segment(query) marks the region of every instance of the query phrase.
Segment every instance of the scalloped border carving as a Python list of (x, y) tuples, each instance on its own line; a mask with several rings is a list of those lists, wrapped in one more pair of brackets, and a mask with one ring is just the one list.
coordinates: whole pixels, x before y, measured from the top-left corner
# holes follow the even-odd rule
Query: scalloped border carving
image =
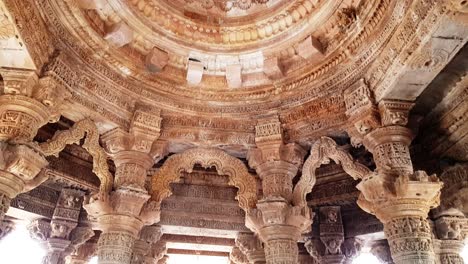
[(328, 137), (322, 137), (312, 145), (309, 158), (305, 162), (302, 171), (302, 175), (299, 181), (296, 185), (293, 192), (293, 204), (298, 206), (307, 204), (306, 199), (306, 195), (311, 192), (316, 181), (316, 177), (315, 173), (317, 168), (318, 168), (323, 164), (328, 164), (332, 159), (336, 164), (341, 164), (345, 172), (351, 176), (354, 180), (362, 179), (371, 172), (367, 167), (355, 161), (350, 154), (339, 147), (334, 140)]
[(59, 131), (55, 133), (52, 139), (38, 145), (44, 155), (49, 156), (57, 156), (68, 144), (79, 144), (81, 139), (85, 139), (82, 147), (88, 151), (93, 158), (93, 172), (96, 174), (100, 181), (100, 194), (105, 196), (112, 191), (113, 181), (113, 177), (109, 170), (107, 162), (108, 157), (106, 153), (99, 143), (99, 133), (96, 125), (91, 119), (85, 119), (75, 123), (69, 130)]
[(256, 207), (257, 199), (257, 184), (256, 180), (248, 171), (243, 162), (236, 158), (229, 155), (224, 151), (217, 149), (194, 148), (181, 153), (170, 156), (151, 179), (151, 190), (152, 200), (160, 203), (164, 199), (172, 195), (170, 183), (179, 181), (182, 171), (190, 173), (197, 163), (205, 168), (215, 167), (219, 175), (225, 175), (229, 176), (229, 185), (239, 188), (236, 198), (241, 208), (247, 212)]

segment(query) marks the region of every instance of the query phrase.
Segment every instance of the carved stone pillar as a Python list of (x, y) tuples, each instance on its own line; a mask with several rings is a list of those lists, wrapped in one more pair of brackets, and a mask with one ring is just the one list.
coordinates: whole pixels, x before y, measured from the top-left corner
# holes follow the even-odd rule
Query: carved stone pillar
[(66, 264), (88, 264), (91, 259), (95, 256), (96, 252), (96, 247), (97, 247), (96, 243), (87, 242), (77, 248), (71, 255), (66, 258)]
[(33, 71), (2, 69), (0, 73), (2, 76), (4, 85), (0, 91), (0, 211), (0, 221), (3, 220), (12, 198), (16, 197), (19, 193), (27, 191), (35, 187), (44, 181), (44, 177), (36, 177), (42, 168), (48, 164), (41, 152), (31, 143), (39, 128), (49, 122), (58, 121), (61, 104), (71, 95), (63, 88), (58, 86), (51, 76), (47, 76), (39, 79)]
[(321, 263), (340, 264), (344, 263), (346, 257), (343, 253), (342, 248), (344, 240), (344, 230), (341, 215), (340, 206), (327, 206), (319, 208), (319, 239), (313, 239), (306, 241), (305, 246), (309, 253), (317, 262)]
[(466, 218), (468, 211), (468, 196), (468, 163), (464, 163), (446, 168), (440, 177), (444, 183), (441, 196), (441, 206), (433, 211), (436, 238), (435, 243), (435, 251), (441, 264), (452, 263), (458, 264), (464, 263), (460, 254), (465, 246), (464, 239), (466, 239), (468, 227), (468, 218)]
[(65, 258), (73, 252), (78, 247), (94, 235), (94, 232), (88, 227), (78, 227), (79, 217), (83, 200), (84, 192), (72, 189), (63, 189), (61, 193), (51, 221), (40, 219), (34, 221), (30, 224), (29, 229), (31, 236), (41, 242), (47, 250), (47, 254), (42, 262), (45, 264), (60, 264), (65, 263)]
[(231, 251), (229, 257), (229, 258), (232, 263), (239, 264), (248, 264), (249, 262), (249, 261), (246, 255), (241, 251), (239, 247), (235, 246), (234, 246)]
[(346, 258), (345, 259), (344, 263), (347, 264), (352, 264), (354, 260), (361, 252), (363, 242), (361, 239), (357, 238), (346, 238), (342, 246), (342, 251)]
[(256, 170), (262, 180), (263, 198), (257, 204), (257, 208), (248, 213), (246, 217), (246, 226), (257, 234), (264, 243), (266, 263), (292, 263), (296, 264), (298, 260), (298, 251), (297, 242), (303, 232), (310, 228), (311, 220), (311, 214), (308, 206), (293, 206), (292, 201), (293, 179), (302, 163), (305, 154), (304, 150), (295, 144), (284, 145), (281, 125), (277, 116), (272, 116), (259, 121), (256, 127), (256, 149), (251, 149), (248, 154), (249, 165)]
[(348, 129), (349, 133), (352, 137), (353, 144), (363, 144), (373, 154), (377, 169), (361, 181), (357, 187), (361, 192), (358, 203), (365, 211), (375, 215), (384, 225), (384, 231), (388, 239), (394, 262), (398, 264), (403, 263), (435, 263), (435, 258), (431, 235), (431, 230), (426, 218), (430, 209), (436, 207), (439, 203), (441, 184), (436, 176), (429, 176), (423, 171), (414, 172), (409, 151), (409, 147), (412, 140), (412, 132), (406, 127), (408, 120), (408, 114), (414, 103), (398, 101), (383, 100), (376, 106), (371, 92), (364, 81), (360, 80), (345, 92), (346, 112), (353, 126)]
[[(116, 172), (112, 190), (108, 201), (92, 201), (85, 206), (88, 214), (96, 218), (99, 227), (102, 231), (98, 244), (98, 260), (100, 264), (109, 264), (113, 263), (126, 264), (131, 263), (132, 255), (136, 241), (140, 232), (145, 225), (150, 225), (159, 221), (159, 206), (147, 203), (150, 197), (145, 185), (147, 176), (147, 172), (161, 155), (160, 148), (155, 142), (159, 136), (161, 120), (158, 111), (147, 111), (141, 107), (134, 114), (129, 132), (116, 128), (102, 136), (102, 140), (108, 153), (113, 159), (116, 166)], [(138, 241), (137, 248), (141, 246)]]
[(389, 245), (387, 240), (383, 239), (385, 240), (381, 240), (373, 241), (371, 244), (371, 248), (370, 252), (383, 264), (393, 264), (393, 260), (392, 259)]
[(464, 241), (466, 234), (463, 234), (468, 224), (468, 222), (463, 213), (455, 209), (445, 211), (439, 211), (435, 213), (436, 220), (434, 221), (435, 225), (435, 234), (437, 239), (434, 242), (435, 252), (439, 259), (439, 263), (444, 264), (463, 264), (464, 262), (461, 253), (465, 245)]
[(14, 222), (8, 220), (4, 220), (0, 222), (0, 241), (6, 237), (14, 228)]
[(258, 238), (255, 234), (251, 233), (239, 233), (236, 239), (236, 245), (247, 258), (250, 264), (262, 264), (266, 263), (265, 253), (262, 242)]
[(147, 226), (142, 229), (140, 233), (139, 238), (135, 243), (133, 253), (131, 264), (157, 264), (159, 260), (163, 258), (167, 251), (166, 247), (165, 242), (159, 241), (162, 235), (161, 226)]

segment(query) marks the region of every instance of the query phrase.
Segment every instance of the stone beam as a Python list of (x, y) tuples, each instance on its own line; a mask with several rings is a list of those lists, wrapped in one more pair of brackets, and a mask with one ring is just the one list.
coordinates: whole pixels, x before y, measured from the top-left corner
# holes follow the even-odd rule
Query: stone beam
[[(383, 98), (413, 101), (417, 98), (430, 83), (452, 59), (468, 40), (468, 30), (464, 21), (466, 18), (457, 18), (457, 13), (461, 10), (450, 10), (447, 6), (447, 1), (420, 1), (415, 3), (412, 7), (416, 11), (408, 12), (403, 19), (398, 30), (394, 35), (381, 57), (389, 61), (390, 65), (380, 66), (381, 69), (385, 69), (384, 78), (380, 80), (375, 90), (376, 99), (379, 101)], [(394, 54), (391, 58), (386, 57), (386, 53)], [(415, 12), (420, 12), (421, 15), (414, 16)]]
[(215, 237), (197, 236), (179, 235), (171, 234), (164, 234), (161, 239), (163, 241), (170, 243), (174, 243), (197, 244), (214, 245), (227, 246), (233, 246), (235, 245), (235, 241), (234, 239), (224, 238)]
[(223, 252), (203, 251), (193, 250), (173, 249), (168, 249), (168, 254), (188, 255), (203, 256), (210, 256), (225, 257), (229, 257), (229, 252)]

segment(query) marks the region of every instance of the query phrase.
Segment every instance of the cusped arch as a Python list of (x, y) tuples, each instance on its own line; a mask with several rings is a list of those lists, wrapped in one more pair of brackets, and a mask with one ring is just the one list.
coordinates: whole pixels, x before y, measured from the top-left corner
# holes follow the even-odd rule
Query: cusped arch
[(256, 208), (257, 196), (257, 183), (255, 178), (248, 171), (243, 162), (221, 150), (212, 148), (192, 148), (181, 153), (170, 156), (152, 178), (151, 189), (152, 200), (158, 203), (172, 194), (170, 183), (179, 181), (182, 172), (192, 172), (194, 166), (198, 164), (205, 168), (215, 167), (219, 175), (227, 175), (229, 178), (229, 185), (234, 186), (238, 188), (237, 199), (241, 208), (247, 212), (252, 208)]
[(306, 195), (311, 192), (316, 180), (316, 170), (323, 164), (328, 164), (332, 160), (336, 163), (342, 165), (344, 171), (351, 176), (355, 180), (364, 178), (368, 174), (372, 172), (367, 167), (355, 161), (349, 153), (338, 146), (334, 140), (328, 137), (322, 137), (313, 144), (311, 150), (309, 158), (305, 161), (302, 172), (302, 176), (294, 188), (293, 197), (293, 203), (296, 205), (302, 206), (306, 204)]

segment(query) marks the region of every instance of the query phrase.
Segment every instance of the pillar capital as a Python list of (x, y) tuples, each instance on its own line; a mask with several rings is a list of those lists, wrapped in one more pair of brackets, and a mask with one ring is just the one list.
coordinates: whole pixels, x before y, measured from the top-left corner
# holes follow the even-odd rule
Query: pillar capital
[(265, 257), (267, 263), (297, 263), (298, 259), (298, 251), (297, 242), (303, 233), (310, 229), (312, 216), (309, 208), (292, 206), (288, 201), (282, 198), (272, 199), (274, 198), (269, 198), (261, 200), (257, 204), (257, 208), (249, 212), (246, 216), (246, 226), (258, 235), (261, 240), (265, 243)]
[(249, 261), (246, 255), (241, 251), (239, 247), (235, 246), (234, 246), (231, 251), (229, 255), (230, 260), (234, 263), (237, 264), (249, 264)]
[(445, 210), (453, 208), (458, 210), (468, 217), (468, 163), (461, 163), (450, 167), (446, 168), (443, 172), (440, 177), (444, 184), (441, 195), (441, 209)]
[(67, 257), (67, 264), (87, 264), (90, 260), (96, 253), (96, 247), (97, 247), (96, 243), (88, 242), (86, 242), (75, 249), (73, 253), (71, 255)]
[(360, 239), (355, 237), (351, 237), (353, 238), (346, 238), (342, 246), (342, 251), (346, 258), (344, 263), (347, 264), (352, 264), (355, 258), (358, 257), (361, 252), (361, 251), (363, 244), (363, 240)]
[(29, 146), (21, 144), (12, 144), (4, 142), (0, 142), (0, 158), (3, 162), (0, 163), (0, 193), (11, 199), (20, 193), (33, 188), (42, 183), (41, 179), (38, 179), (38, 174), (48, 163), (44, 156), (39, 151), (34, 149)]
[(235, 241), (236, 245), (247, 258), (250, 263), (257, 264), (265, 263), (266, 262), (265, 258), (265, 254), (263, 245), (259, 238), (253, 233), (239, 233), (237, 236)]
[(341, 208), (338, 206), (325, 206), (318, 209), (319, 233), (319, 237), (308, 240), (305, 245), (310, 255), (317, 261), (321, 263), (340, 264), (344, 263), (346, 257), (343, 252), (344, 234), (344, 229), (341, 214)]
[(133, 250), (132, 259), (131, 263), (134, 264), (149, 263), (153, 264), (158, 262), (161, 258), (162, 259), (167, 252), (166, 243), (160, 240), (162, 235), (162, 231), (160, 226), (146, 226), (140, 231), (139, 238), (135, 242)]
[(0, 93), (0, 141), (31, 142), (39, 128), (49, 122), (56, 122), (60, 116), (60, 109), (65, 100), (71, 97), (71, 94), (52, 77), (47, 75), (41, 78), (38, 77), (34, 71), (7, 69), (9, 70), (1, 70), (4, 86)]
[(434, 223), (435, 229), (434, 250), (439, 259), (440, 263), (463, 263), (463, 260), (460, 254), (465, 246), (465, 240), (467, 237), (466, 231), (468, 228), (468, 220), (462, 212), (454, 208), (446, 210), (442, 208), (438, 208), (432, 212), (435, 218)]
[(435, 175), (428, 176), (424, 171), (418, 171), (410, 175), (402, 175), (392, 181), (388, 181), (377, 174), (375, 174), (364, 179), (356, 186), (361, 192), (358, 202), (359, 206), (367, 212), (375, 215), (381, 221), (385, 224), (392, 219), (408, 216), (414, 216), (426, 218), (430, 209), (437, 207), (440, 202), (440, 191), (443, 185)]
[(371, 249), (370, 252), (383, 264), (393, 264), (393, 260), (392, 259), (389, 245), (387, 239), (382, 239), (384, 240), (379, 240), (373, 241), (370, 245)]

